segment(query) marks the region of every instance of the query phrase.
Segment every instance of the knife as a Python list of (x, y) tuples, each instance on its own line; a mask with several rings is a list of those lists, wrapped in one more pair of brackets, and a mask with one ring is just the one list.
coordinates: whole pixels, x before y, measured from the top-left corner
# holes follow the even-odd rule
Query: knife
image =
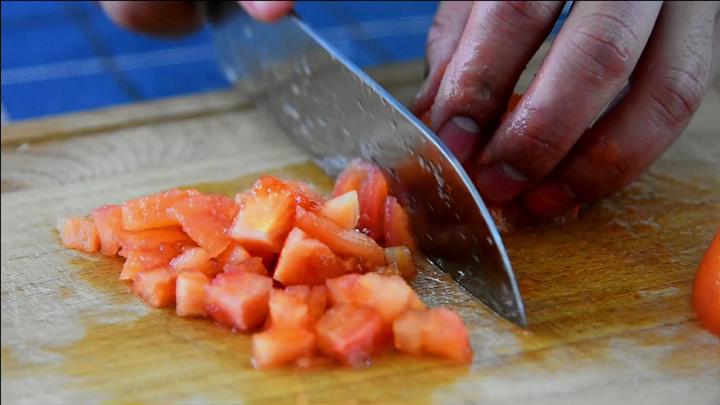
[(407, 210), (423, 251), (430, 260), (496, 313), (520, 326), (528, 326), (523, 303), (511, 265), (499, 233), (486, 206), (464, 170), (444, 144), (403, 106), (359, 68), (340, 54), (295, 15), (291, 15), (274, 24), (256, 22), (233, 2), (205, 2), (204, 10), (211, 25), (218, 58), (225, 75), (241, 91), (251, 96), (259, 108), (269, 115), (273, 122), (313, 157), (328, 174), (335, 175), (353, 158), (360, 157), (374, 162), (384, 171), (394, 193)]

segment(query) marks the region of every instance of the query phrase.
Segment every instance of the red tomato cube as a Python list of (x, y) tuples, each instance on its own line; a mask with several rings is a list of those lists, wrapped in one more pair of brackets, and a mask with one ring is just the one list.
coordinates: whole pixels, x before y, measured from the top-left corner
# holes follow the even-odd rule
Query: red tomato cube
[(292, 227), (296, 204), (290, 194), (281, 191), (279, 192), (272, 192), (251, 198), (245, 198), (240, 205), (240, 209), (233, 223), (228, 235), (243, 246), (251, 250), (275, 253), (281, 250), (284, 239)]
[(284, 291), (288, 294), (293, 295), (307, 304), (308, 308), (308, 313), (312, 322), (315, 322), (322, 317), (326, 310), (328, 301), (327, 294), (327, 289), (325, 285), (318, 285), (310, 287), (306, 285), (294, 285), (292, 286), (288, 286)]
[(180, 248), (170, 248), (159, 250), (134, 250), (126, 253), (127, 257), (118, 280), (134, 280), (137, 274), (141, 271), (158, 268), (165, 268), (169, 267), (171, 260), (179, 254)]
[(207, 316), (205, 297), (206, 297), (205, 286), (209, 284), (210, 280), (204, 273), (197, 271), (184, 271), (177, 274), (176, 287), (176, 312), (178, 316), (198, 316), (202, 317)]
[(130, 251), (162, 251), (173, 248), (180, 248), (194, 244), (192, 240), (181, 230), (177, 227), (167, 227), (163, 228), (150, 229), (138, 231), (123, 231), (118, 234), (116, 240), (122, 249), (118, 254), (125, 257)]
[(411, 252), (415, 253), (418, 251), (416, 242), (412, 231), (412, 227), (408, 216), (403, 207), (397, 202), (396, 198), (392, 196), (388, 196), (385, 201), (384, 210), (384, 221), (383, 226), (385, 247), (389, 247), (404, 246), (410, 249)]
[(271, 328), (307, 328), (310, 323), (310, 318), (308, 306), (306, 298), (304, 299), (296, 294), (279, 289), (273, 289), (270, 294), (269, 305), (269, 316)]
[(272, 288), (272, 282), (270, 278), (247, 272), (220, 273), (205, 289), (206, 293), (206, 306), (208, 314), (219, 323), (238, 331), (247, 331), (259, 327), (264, 322), (268, 312), (268, 305), (269, 295)]
[(692, 303), (700, 324), (705, 328), (716, 335), (720, 336), (720, 227), (716, 234), (700, 264), (696, 274), (693, 289)]
[(200, 247), (188, 247), (181, 254), (173, 258), (169, 264), (171, 268), (178, 272), (185, 271), (198, 271), (203, 273), (210, 277), (214, 277), (219, 271), (218, 264), (212, 261), (208, 252), (204, 249)]
[(371, 238), (362, 233), (352, 230), (342, 228), (329, 219), (322, 217), (298, 207), (296, 215), (296, 226), (306, 232), (310, 237), (315, 238), (329, 247), (332, 251), (341, 256), (346, 257), (355, 257), (359, 259), (364, 267), (371, 270), (376, 268), (385, 264), (384, 254), (382, 248)]
[(75, 217), (61, 220), (58, 227), (60, 232), (63, 245), (66, 247), (83, 251), (90, 253), (98, 251), (99, 247), (99, 236), (94, 222), (91, 219)]
[(149, 304), (157, 308), (169, 307), (175, 304), (176, 273), (166, 268), (158, 268), (154, 269), (146, 270), (140, 272), (136, 275), (132, 285), (132, 290)]
[(90, 215), (94, 222), (100, 239), (100, 250), (103, 255), (108, 256), (115, 256), (120, 248), (119, 244), (117, 240), (117, 235), (123, 230), (122, 209), (119, 205), (107, 205), (91, 211)]
[(252, 257), (240, 263), (229, 263), (224, 266), (223, 271), (226, 272), (245, 272), (257, 274), (263, 276), (268, 276), (268, 272), (265, 266), (264, 266), (262, 258), (256, 257)]
[(357, 228), (377, 241), (381, 240), (383, 236), (383, 219), (384, 203), (389, 191), (389, 187), (383, 173), (376, 165), (358, 159), (352, 160), (337, 179), (334, 195), (337, 196), (353, 190), (358, 192), (360, 212)]
[(358, 195), (354, 189), (346, 193), (333, 198), (327, 201), (320, 210), (320, 215), (331, 220), (341, 227), (347, 229), (353, 229), (357, 226), (360, 213), (360, 209)]
[(467, 330), (462, 319), (455, 312), (442, 308), (435, 308), (427, 310), (409, 310), (394, 322), (393, 329), (395, 346), (398, 350), (413, 354), (427, 353), (446, 358), (458, 363), (469, 363), (472, 359), (472, 349), (470, 345)]
[(342, 262), (328, 246), (317, 240), (308, 237), (306, 233), (297, 228), (293, 228), (286, 240), (281, 252), (273, 277), (286, 286), (303, 284), (308, 285), (323, 285), (326, 279), (342, 275), (347, 271)]
[(232, 241), (228, 246), (217, 258), (218, 266), (222, 269), (225, 265), (230, 264), (239, 264), (243, 262), (251, 257), (247, 250), (240, 245)]
[(391, 266), (396, 270), (398, 275), (402, 276), (406, 281), (413, 281), (417, 274), (417, 272), (410, 249), (404, 246), (397, 246), (386, 248), (384, 250), (387, 266)]
[(191, 195), (195, 195), (200, 194), (194, 190), (184, 190), (174, 189), (169, 191), (150, 195), (127, 201), (122, 204), (122, 208), (123, 228), (127, 230), (140, 230), (178, 225), (176, 218), (168, 213), (168, 209), (180, 201)]
[(254, 366), (259, 369), (265, 369), (284, 366), (293, 362), (299, 359), (311, 356), (314, 350), (315, 344), (315, 337), (312, 332), (302, 328), (275, 328), (273, 327), (263, 332), (253, 334), (252, 339), (252, 361)]
[(211, 258), (215, 257), (224, 251), (231, 241), (226, 234), (238, 209), (233, 200), (221, 195), (192, 195), (176, 203), (168, 209), (168, 213), (181, 225), (184, 232), (201, 247), (207, 251)]
[(372, 354), (381, 348), (386, 333), (381, 316), (373, 309), (369, 307), (353, 305), (339, 305), (329, 309), (316, 325), (316, 331), (317, 345), (322, 352), (346, 365), (357, 366), (367, 365)]

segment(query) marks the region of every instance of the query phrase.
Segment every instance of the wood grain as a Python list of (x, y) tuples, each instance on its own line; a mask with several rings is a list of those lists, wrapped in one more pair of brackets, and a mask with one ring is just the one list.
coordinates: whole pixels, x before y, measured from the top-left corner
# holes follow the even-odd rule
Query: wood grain
[[(720, 340), (699, 328), (688, 303), (694, 271), (720, 220), (720, 144), (718, 140), (720, 92), (716, 84), (683, 138), (641, 180), (584, 214), (579, 221), (526, 230), (504, 237), (521, 284), (531, 326), (524, 331), (495, 316), (448, 277), (430, 268), (423, 270), (415, 285), (424, 301), (457, 309), (468, 323), (475, 352), (472, 367), (454, 367), (440, 361), (391, 355), (366, 370), (254, 371), (248, 361), (249, 340), (199, 320), (180, 319), (169, 312), (149, 309), (116, 280), (121, 262), (63, 250), (53, 229), (57, 217), (84, 214), (94, 207), (175, 186), (211, 182), (218, 191), (247, 184), (257, 173), (283, 169), (283, 175), (327, 182), (296, 147), (288, 142), (261, 114), (224, 92), (103, 111), (101, 118), (86, 113), (3, 127), (1, 215), (2, 321), (2, 401), (8, 403), (298, 403), (303, 404), (548, 403), (718, 404), (720, 400)], [(421, 65), (416, 64), (390, 70), (383, 83), (407, 102), (419, 82)]]

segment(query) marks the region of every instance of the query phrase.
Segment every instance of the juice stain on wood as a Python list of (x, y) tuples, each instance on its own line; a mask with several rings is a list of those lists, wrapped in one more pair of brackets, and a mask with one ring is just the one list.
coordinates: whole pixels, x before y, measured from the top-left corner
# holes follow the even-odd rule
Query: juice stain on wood
[[(90, 316), (83, 320), (86, 326), (84, 338), (64, 347), (51, 349), (65, 358), (60, 371), (73, 381), (70, 388), (95, 391), (102, 397), (110, 398), (110, 403), (142, 403), (163, 400), (201, 400), (209, 402), (280, 403), (377, 403), (419, 404), (431, 402), (434, 393), (468, 373), (469, 367), (456, 366), (441, 360), (416, 358), (394, 353), (375, 359), (371, 367), (360, 369), (333, 367), (307, 370), (283, 369), (268, 371), (253, 370), (250, 360), (250, 336), (231, 332), (205, 319), (180, 318), (171, 310), (151, 309), (148, 314), (130, 322), (99, 322), (97, 317)], [(118, 277), (122, 264), (121, 260), (102, 257), (73, 258), (70, 262), (77, 270), (76, 275), (116, 305), (139, 300)], [(188, 185), (205, 193), (218, 193), (231, 196), (249, 187), (260, 175), (269, 174), (281, 178), (308, 182), (324, 193), (332, 191), (333, 181), (314, 164), (306, 163), (243, 176), (229, 181)], [(372, 384), (373, 390), (363, 389), (364, 384)], [(414, 376), (409, 386), (406, 378), (409, 374)], [(63, 290), (59, 294), (64, 297), (68, 293)], [(143, 385), (143, 391), (133, 388)]]

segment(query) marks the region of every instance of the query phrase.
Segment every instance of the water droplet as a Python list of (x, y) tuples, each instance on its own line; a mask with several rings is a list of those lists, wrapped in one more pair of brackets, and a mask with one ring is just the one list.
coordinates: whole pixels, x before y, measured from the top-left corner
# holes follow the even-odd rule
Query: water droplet
[(296, 95), (299, 95), (300, 93), (300, 89), (298, 85), (293, 83), (291, 86), (291, 88), (292, 92)]
[(358, 99), (357, 98), (356, 103), (357, 105), (363, 113), (367, 114), (367, 111), (363, 103)]
[(282, 108), (283, 112), (295, 120), (299, 120), (300, 119), (300, 115), (299, 113), (294, 107), (287, 103), (283, 103)]
[(398, 128), (398, 124), (396, 118), (393, 117), (391, 122), (390, 125), (392, 130), (396, 131)]

